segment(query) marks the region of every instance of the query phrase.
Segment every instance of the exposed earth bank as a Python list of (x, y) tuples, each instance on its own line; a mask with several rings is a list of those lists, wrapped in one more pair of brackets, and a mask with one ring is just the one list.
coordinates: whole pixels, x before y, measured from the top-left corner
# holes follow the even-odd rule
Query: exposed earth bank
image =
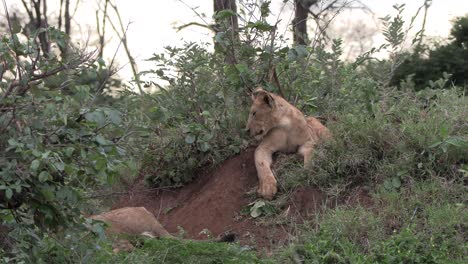
[[(192, 183), (177, 189), (152, 189), (144, 185), (143, 175), (139, 177), (130, 188), (128, 194), (124, 196), (114, 205), (113, 209), (130, 206), (142, 206), (155, 215), (162, 225), (172, 234), (183, 232), (185, 238), (201, 240), (207, 239), (207, 233), (217, 238), (227, 234), (234, 235), (241, 245), (247, 245), (257, 249), (270, 249), (287, 244), (296, 232), (295, 225), (274, 223), (274, 221), (264, 221), (240, 214), (251, 203), (255, 201), (255, 189), (257, 185), (257, 177), (253, 156), (254, 150), (250, 149), (225, 161), (213, 170), (199, 172)], [(285, 221), (280, 222), (294, 222), (299, 223), (313, 216), (325, 207), (332, 207), (338, 204), (362, 205), (368, 207), (373, 203), (366, 191), (356, 190), (351, 196), (336, 198), (329, 197), (316, 187), (302, 187), (295, 190), (289, 196), (279, 212)]]

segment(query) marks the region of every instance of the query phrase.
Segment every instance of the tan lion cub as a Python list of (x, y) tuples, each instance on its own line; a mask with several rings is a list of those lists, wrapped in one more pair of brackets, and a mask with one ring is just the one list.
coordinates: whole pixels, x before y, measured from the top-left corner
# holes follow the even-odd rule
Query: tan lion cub
[(312, 117), (305, 117), (302, 112), (278, 95), (266, 91), (261, 88), (257, 88), (252, 94), (252, 104), (247, 124), (247, 129), (253, 137), (262, 141), (255, 151), (255, 163), (259, 181), (259, 185), (257, 192), (260, 196), (266, 199), (271, 200), (277, 192), (277, 183), (271, 169), (272, 160), (272, 156), (276, 151), (291, 153), (299, 152), (304, 158), (304, 165), (307, 166), (310, 160), (314, 145), (320, 141), (331, 137), (329, 130), (316, 119)]

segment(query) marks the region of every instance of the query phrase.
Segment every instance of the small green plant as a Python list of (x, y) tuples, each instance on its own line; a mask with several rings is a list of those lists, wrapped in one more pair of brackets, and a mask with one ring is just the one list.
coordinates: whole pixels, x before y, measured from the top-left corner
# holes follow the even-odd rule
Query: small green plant
[(278, 211), (276, 207), (272, 204), (263, 200), (258, 200), (254, 202), (253, 202), (248, 205), (248, 212), (245, 213), (249, 214), (252, 218), (256, 218), (262, 216), (270, 216), (275, 215)]

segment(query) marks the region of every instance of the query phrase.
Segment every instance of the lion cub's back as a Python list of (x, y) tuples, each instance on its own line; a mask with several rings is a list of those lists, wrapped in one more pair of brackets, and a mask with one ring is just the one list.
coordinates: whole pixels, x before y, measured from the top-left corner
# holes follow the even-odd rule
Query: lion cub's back
[(306, 117), (307, 123), (309, 128), (311, 132), (311, 136), (313, 137), (314, 141), (323, 140), (331, 138), (331, 134), (327, 127), (326, 127), (317, 119), (313, 117)]

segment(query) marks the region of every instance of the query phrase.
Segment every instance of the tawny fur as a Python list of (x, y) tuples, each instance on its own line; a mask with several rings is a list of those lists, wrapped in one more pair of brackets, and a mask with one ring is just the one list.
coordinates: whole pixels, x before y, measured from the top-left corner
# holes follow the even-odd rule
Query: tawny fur
[[(105, 230), (108, 235), (120, 234), (135, 235), (144, 235), (152, 237), (165, 237), (174, 238), (158, 221), (153, 214), (148, 211), (143, 207), (126, 207), (124, 208), (117, 209), (97, 215), (93, 215), (88, 218), (95, 220), (103, 221), (110, 226)], [(132, 245), (127, 239), (116, 239), (113, 244), (114, 252), (124, 251), (128, 252), (134, 250)]]
[(247, 124), (247, 128), (252, 136), (261, 141), (255, 152), (255, 163), (259, 180), (258, 194), (263, 198), (272, 200), (277, 191), (277, 183), (271, 169), (272, 157), (275, 152), (298, 153), (304, 157), (304, 166), (307, 166), (311, 158), (314, 146), (321, 141), (331, 137), (330, 131), (314, 117), (305, 117), (302, 112), (278, 95), (266, 91), (258, 87), (252, 94), (252, 103)]

